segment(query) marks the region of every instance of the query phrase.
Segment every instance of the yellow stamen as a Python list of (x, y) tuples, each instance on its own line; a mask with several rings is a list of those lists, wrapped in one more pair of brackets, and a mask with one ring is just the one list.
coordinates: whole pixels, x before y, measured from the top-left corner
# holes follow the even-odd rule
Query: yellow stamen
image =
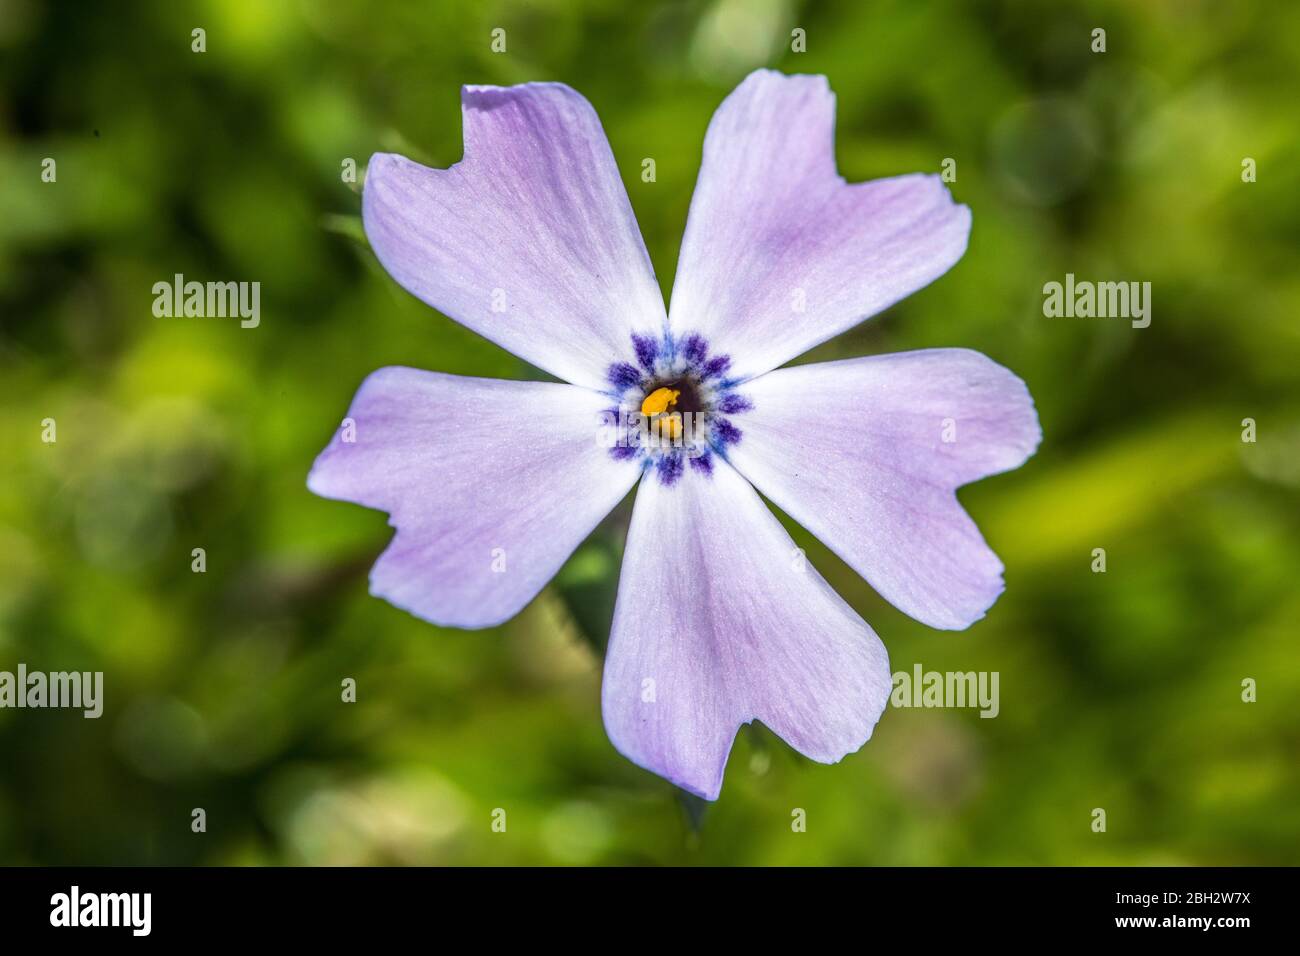
[(646, 397), (641, 407), (641, 414), (648, 416), (655, 416), (665, 412), (676, 404), (680, 391), (664, 387), (660, 387)]

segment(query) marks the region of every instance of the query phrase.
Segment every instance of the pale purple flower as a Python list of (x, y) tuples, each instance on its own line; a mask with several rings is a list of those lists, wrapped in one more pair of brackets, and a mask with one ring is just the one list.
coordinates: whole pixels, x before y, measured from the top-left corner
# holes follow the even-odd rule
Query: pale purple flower
[[(371, 157), (364, 190), (364, 228), (380, 261), (405, 290), (567, 384), (486, 380), (394, 367), (372, 373), (353, 400), (354, 442), (340, 432), (317, 460), (307, 483), (315, 493), (387, 511), (397, 534), (370, 574), (371, 593), (438, 625), (480, 629), (504, 622), (533, 599), (587, 535), (638, 482), (604, 672), (603, 713), (610, 740), (630, 760), (707, 799), (718, 797), (729, 749), (740, 725), (758, 719), (807, 757), (830, 764), (864, 745), (892, 689), (886, 649), (872, 630), (805, 560), (758, 492), (818, 537), (896, 607), (933, 628), (962, 629), (981, 618), (1003, 590), (1002, 566), (956, 498), (958, 486), (1022, 465), (1041, 439), (1036, 413), (1023, 381), (976, 351), (935, 349), (779, 369), (781, 365), (930, 283), (954, 265), (966, 248), (971, 219), (936, 176), (916, 174), (850, 185), (837, 174), (833, 151), (834, 98), (823, 76), (785, 76), (765, 69), (751, 74), (722, 104), (711, 121), (667, 313), (609, 144), (591, 105), (568, 86), (550, 83), (463, 89), (464, 161), (440, 171), (388, 153)], [(620, 411), (638, 413), (644, 407), (663, 426), (659, 443), (602, 447), (596, 433)], [(703, 416), (706, 440), (693, 450), (673, 446), (668, 418), (687, 411)]]

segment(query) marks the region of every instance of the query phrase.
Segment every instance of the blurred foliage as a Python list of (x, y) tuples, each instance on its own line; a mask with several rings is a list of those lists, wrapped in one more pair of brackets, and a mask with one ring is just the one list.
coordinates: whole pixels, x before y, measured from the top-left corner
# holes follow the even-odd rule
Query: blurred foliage
[[(1300, 845), (1300, 588), (1300, 175), (1295, 154), (1300, 5), (1179, 0), (1093, 3), (733, 0), (631, 4), (602, 0), (464, 3), (385, 0), (87, 4), (0, 0), (0, 666), (106, 671), (106, 714), (0, 710), (0, 863), (661, 863), (860, 864), (1295, 863)], [(598, 704), (600, 661), (627, 514), (616, 512), (537, 601), (507, 626), (479, 633), (435, 629), (367, 595), (366, 570), (391, 535), (383, 514), (310, 496), (303, 479), (367, 372), (395, 363), (470, 375), (528, 377), (537, 373), (401, 292), (370, 256), (358, 227), (359, 191), (340, 180), (341, 162), (392, 149), (440, 166), (460, 158), (459, 85), (559, 79), (583, 91), (601, 114), (666, 293), (711, 112), (746, 71), (762, 65), (827, 74), (838, 95), (838, 161), (850, 181), (959, 164), (954, 193), (975, 212), (969, 253), (943, 280), (800, 361), (936, 346), (974, 347), (1021, 374), (1037, 399), (1046, 439), (1026, 468), (965, 489), (962, 498), (1007, 566), (1007, 593), (966, 633), (935, 633), (897, 613), (807, 534), (791, 528), (814, 562), (884, 638), (895, 669), (999, 670), (1002, 712), (889, 710), (869, 745), (834, 768), (805, 761), (760, 726), (741, 731), (718, 804), (682, 804), (673, 787), (622, 759), (604, 737)], [(262, 282), (262, 325), (152, 317), (152, 284), (174, 275)], [(1153, 324), (1043, 317), (1041, 287), (1065, 275), (1153, 282)], [(191, 807), (207, 809), (208, 833), (190, 833)], [(1092, 548), (1108, 549), (1108, 573), (1090, 573)], [(1090, 832), (1092, 807), (1108, 810), (1108, 833)], [(358, 680), (358, 703), (340, 703), (342, 678)], [(792, 28), (807, 30), (807, 53), (788, 51)], [(42, 158), (57, 159), (57, 184), (40, 182)], [(190, 573), (193, 547), (207, 549), (207, 573)], [(1258, 420), (1259, 442), (1239, 440), (1244, 417)], [(657, 183), (640, 181), (643, 156), (657, 159)], [(45, 417), (58, 420), (57, 444), (39, 441)], [(1240, 701), (1245, 677), (1259, 681), (1258, 703)], [(1242, 158), (1258, 162), (1258, 183), (1241, 182)], [(807, 833), (791, 833), (792, 808), (807, 810)], [(207, 53), (191, 52), (192, 28), (207, 30)], [(508, 53), (488, 47), (496, 26), (507, 29)], [(495, 807), (508, 810), (506, 834), (489, 829)], [(1096, 26), (1107, 29), (1107, 52), (1089, 50)]]

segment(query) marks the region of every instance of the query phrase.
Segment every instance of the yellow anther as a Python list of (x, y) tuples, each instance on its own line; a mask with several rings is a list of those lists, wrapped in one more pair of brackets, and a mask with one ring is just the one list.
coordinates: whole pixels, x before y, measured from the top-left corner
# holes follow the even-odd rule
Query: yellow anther
[(675, 405), (677, 399), (680, 395), (680, 391), (665, 387), (661, 387), (646, 396), (641, 407), (641, 414), (648, 416), (655, 416), (663, 413)]

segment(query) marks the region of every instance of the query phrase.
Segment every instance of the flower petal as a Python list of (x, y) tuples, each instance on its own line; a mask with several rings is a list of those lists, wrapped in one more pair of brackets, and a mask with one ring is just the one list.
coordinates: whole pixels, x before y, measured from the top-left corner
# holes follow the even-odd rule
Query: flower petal
[(892, 683), (886, 652), (876, 635), (803, 558), (791, 538), (747, 482), (724, 462), (718, 462), (710, 477), (694, 473), (672, 486), (646, 479), (638, 489), (621, 576), (612, 633), (606, 659), (602, 700), (606, 728), (615, 747), (632, 761), (705, 798), (717, 799), (732, 740), (741, 724), (758, 719), (807, 757), (832, 764), (866, 743), (887, 702)]
[(363, 198), (363, 223), (372, 248), (388, 272), (413, 295), (534, 365), (572, 383), (603, 389), (611, 356), (625, 354), (633, 329), (659, 334), (665, 322), (663, 300), (612, 153), (596, 113), (583, 97), (563, 84), (531, 83), (513, 87), (466, 86), (462, 92), (465, 159), (446, 170), (431, 169), (394, 154), (374, 154), (368, 167)]
[(471, 628), (495, 625), (519, 612), (555, 574), (569, 555), (631, 488), (640, 472), (633, 462), (615, 461), (597, 442), (604, 400), (594, 392), (571, 385), (468, 378), (391, 366), (370, 374), (359, 390), (347, 416), (356, 424), (353, 443), (342, 428), (315, 462), (307, 483), (314, 493), (386, 511), (398, 532), (370, 573), (371, 592), (434, 624)]
[(982, 617), (1003, 590), (1002, 566), (956, 498), (956, 487), (1021, 465), (1035, 450), (1042, 436), (1031, 397), (1021, 379), (979, 353), (963, 349), (933, 349), (780, 369), (746, 384), (745, 393), (755, 407), (745, 415), (743, 440), (728, 450), (731, 462), (770, 500), (824, 542), (898, 609), (935, 628), (962, 629)]
[(954, 203), (938, 176), (916, 174), (849, 185), (836, 171), (833, 143), (835, 101), (824, 76), (789, 76), (762, 69), (750, 75), (718, 108), (707, 131), (700, 174), (689, 212), (670, 309), (670, 323), (677, 333), (702, 332), (718, 351), (733, 355), (732, 375), (742, 379), (770, 370), (920, 289), (947, 271), (964, 253), (970, 226), (970, 210)]

